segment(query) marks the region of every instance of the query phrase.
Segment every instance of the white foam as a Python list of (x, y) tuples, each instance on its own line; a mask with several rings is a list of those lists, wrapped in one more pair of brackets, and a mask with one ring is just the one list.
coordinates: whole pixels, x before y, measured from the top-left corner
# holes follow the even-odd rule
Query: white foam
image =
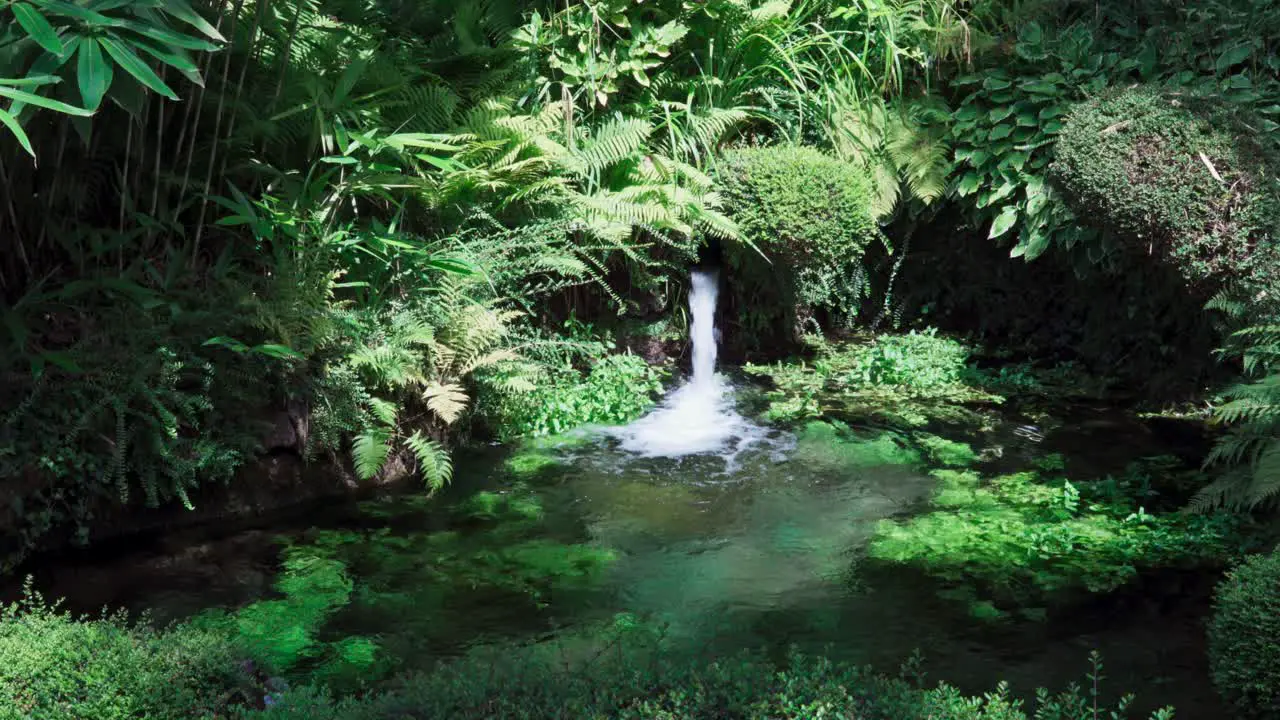
[(622, 450), (645, 457), (681, 457), (700, 454), (723, 455), (731, 467), (737, 454), (766, 437), (766, 430), (746, 419), (734, 409), (731, 388), (724, 378), (715, 374), (717, 351), (714, 316), (718, 293), (718, 278), (715, 271), (695, 271), (692, 276), (690, 296), (691, 325), (690, 334), (693, 347), (693, 373), (690, 380), (672, 393), (653, 411), (629, 425), (608, 430), (609, 434), (619, 439)]

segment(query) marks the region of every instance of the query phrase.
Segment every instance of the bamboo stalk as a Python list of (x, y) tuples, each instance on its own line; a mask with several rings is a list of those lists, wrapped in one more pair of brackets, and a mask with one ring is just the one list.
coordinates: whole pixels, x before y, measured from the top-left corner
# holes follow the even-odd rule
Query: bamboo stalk
[[(258, 33), (264, 11), (269, 5), (269, 0), (258, 0), (255, 15), (254, 23), (250, 33), (249, 42), (249, 51), (240, 70), (233, 107), (239, 107), (249, 66), (254, 63), (254, 58), (257, 46)], [(239, 114), (233, 111), (230, 118), (226, 137), (229, 143), (234, 134)], [(223, 153), (221, 164), (218, 174), (221, 178), (225, 173), (229, 153)]]
[[(196, 264), (203, 232), (205, 218), (208, 206), (208, 196), (211, 186), (214, 167), (216, 163), (218, 142), (221, 135), (222, 118), (227, 92), (227, 78), (229, 73), (231, 58), (229, 50), (225, 57), (222, 72), (223, 80), (219, 100), (215, 114), (215, 127), (209, 155), (200, 212), (198, 218), (196, 232), (192, 248), (192, 264)], [(233, 44), (239, 15), (243, 5), (243, 0), (234, 0), (231, 22), (230, 34)]]
[[(195, 145), (202, 115), (199, 111), (202, 106), (206, 87), (209, 81), (207, 72), (212, 66), (214, 58), (212, 54), (207, 53), (201, 58), (202, 66), (201, 72), (205, 83), (198, 88), (194, 102), (188, 103), (179, 134), (177, 145), (177, 151), (180, 156), (188, 127), (191, 126), (191, 140), (188, 148), (185, 168), (182, 181), (179, 187), (179, 201), (175, 206), (175, 216), (182, 206), (181, 198), (185, 197), (193, 163)], [(215, 28), (220, 31), (224, 20), (223, 12), (226, 5), (226, 0), (220, 0), (216, 11), (217, 17)], [(224, 48), (224, 52), (230, 52), (230, 47)], [(188, 122), (194, 112), (194, 121)]]

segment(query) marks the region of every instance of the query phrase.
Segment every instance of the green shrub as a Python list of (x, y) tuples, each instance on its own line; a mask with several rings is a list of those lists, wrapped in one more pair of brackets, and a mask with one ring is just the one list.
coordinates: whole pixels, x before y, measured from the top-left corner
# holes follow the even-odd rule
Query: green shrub
[(718, 167), (717, 176), (729, 215), (738, 223), (747, 246), (734, 244), (725, 255), (731, 268), (730, 289), (738, 294), (749, 330), (758, 330), (766, 336), (777, 319), (768, 308), (785, 308), (791, 322), (804, 324), (816, 308), (825, 309), (841, 320), (851, 319), (868, 289), (860, 260), (867, 245), (881, 236), (871, 208), (871, 190), (865, 171), (856, 165), (825, 155), (814, 148), (787, 146), (735, 150), (725, 154)]
[[(599, 640), (585, 649), (542, 646), (488, 649), (429, 673), (409, 676), (398, 690), (378, 696), (337, 701), (315, 688), (298, 689), (255, 717), (264, 720), (403, 720), (503, 718), (513, 720), (549, 720), (565, 718), (617, 718), (621, 720), (697, 720), (703, 718), (762, 720), (777, 718), (861, 718), (880, 720), (1038, 720), (1094, 720), (1103, 716), (1117, 720), (1129, 717), (1128, 698), (1111, 707), (1096, 705), (1092, 696), (1074, 687), (1057, 694), (1038, 691), (1032, 712), (1003, 685), (980, 697), (969, 696), (945, 684), (928, 690), (907, 679), (886, 677), (869, 669), (795, 652), (779, 664), (759, 652), (719, 658), (676, 652), (661, 646), (622, 641), (600, 644)], [(1173, 710), (1163, 710), (1150, 716), (1155, 720), (1171, 719)], [(1094, 658), (1094, 675), (1100, 677), (1101, 664)]]
[(161, 720), (224, 717), (231, 706), (260, 698), (252, 677), (241, 668), (238, 651), (227, 634), (182, 625), (161, 631), (146, 622), (131, 623), (122, 614), (81, 619), (46, 603), (38, 596), (29, 594), (22, 602), (0, 607), (0, 720), (104, 720), (154, 718)]
[(1280, 553), (1252, 556), (1230, 573), (1217, 589), (1214, 613), (1209, 628), (1209, 653), (1212, 677), (1222, 696), (1235, 707), (1242, 718), (1280, 718), (1280, 645), (1276, 642), (1280, 634)]
[(1138, 254), (1161, 253), (1192, 283), (1241, 281), (1255, 291), (1273, 287), (1280, 276), (1280, 195), (1276, 181), (1276, 155), (1243, 118), (1232, 112), (1232, 104), (1220, 98), (1165, 93), (1145, 86), (1103, 96), (1074, 107), (1059, 139), (1051, 176), (1081, 217), (1093, 219)]
[(481, 382), (486, 391), (481, 402), (481, 413), (500, 439), (508, 440), (557, 434), (588, 424), (619, 424), (635, 419), (651, 407), (662, 390), (663, 371), (630, 354), (616, 354), (598, 358), (585, 375), (571, 366), (545, 370), (535, 378), (533, 387), (510, 388), (501, 372), (491, 374)]

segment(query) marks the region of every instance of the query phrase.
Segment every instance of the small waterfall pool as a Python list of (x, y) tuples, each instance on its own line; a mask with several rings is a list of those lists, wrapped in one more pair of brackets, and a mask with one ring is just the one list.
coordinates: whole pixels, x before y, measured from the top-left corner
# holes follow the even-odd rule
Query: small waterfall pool
[(67, 596), (71, 609), (92, 612), (104, 606), (150, 609), (161, 621), (270, 596), (285, 546), (318, 549), (344, 562), (357, 586), (353, 601), (325, 627), (326, 636), (366, 635), (409, 666), (426, 666), (480, 644), (510, 641), (538, 641), (628, 616), (662, 624), (671, 639), (719, 652), (762, 647), (781, 654), (790, 646), (865, 663), (891, 673), (918, 649), (932, 683), (943, 679), (968, 691), (984, 691), (1005, 679), (1021, 694), (1043, 685), (1060, 688), (1083, 677), (1091, 649), (1103, 652), (1110, 690), (1138, 692), (1137, 708), (1174, 703), (1185, 718), (1223, 717), (1205, 670), (1202, 619), (1210, 587), (1180, 585), (1160, 603), (1156, 587), (1143, 587), (1142, 598), (1103, 599), (1049, 623), (1017, 619), (1001, 623), (981, 622), (939, 595), (937, 582), (907, 569), (867, 566), (863, 552), (881, 520), (917, 512), (935, 484), (926, 471), (811, 432), (783, 432), (754, 423), (740, 412), (731, 383), (715, 374), (715, 274), (709, 272), (694, 275), (691, 302), (694, 357), (692, 377), (649, 414), (626, 427), (582, 431), (515, 456), (506, 448), (490, 448), (459, 460), (454, 484), (437, 496), (409, 495), (335, 507), (268, 527), (225, 533), (194, 530), (120, 548), (60, 558), (37, 567), (36, 584), (49, 596)]

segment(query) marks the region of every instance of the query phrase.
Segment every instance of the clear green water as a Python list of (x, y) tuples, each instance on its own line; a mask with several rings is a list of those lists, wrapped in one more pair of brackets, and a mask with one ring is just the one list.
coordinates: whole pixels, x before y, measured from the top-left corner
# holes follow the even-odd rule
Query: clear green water
[[(332, 509), (287, 525), (223, 535), (188, 533), (107, 555), (68, 559), (41, 569), (38, 584), (84, 610), (111, 604), (150, 610), (161, 618), (181, 617), (212, 606), (240, 604), (270, 594), (283, 542), (323, 546), (347, 563), (357, 582), (356, 601), (333, 620), (329, 636), (373, 635), (403, 667), (425, 666), (484, 642), (541, 639), (624, 615), (668, 625), (668, 637), (716, 652), (763, 647), (780, 653), (792, 645), (893, 670), (918, 648), (930, 677), (980, 691), (1006, 679), (1021, 693), (1043, 684), (1056, 688), (1083, 677), (1090, 649), (1103, 651), (1111, 689), (1137, 691), (1140, 706), (1175, 703), (1182, 718), (1221, 717), (1204, 669), (1202, 619), (1206, 594), (1183, 583), (1172, 591), (1152, 580), (1136, 593), (1077, 608), (1049, 622), (985, 622), (969, 617), (965, 608), (939, 597), (935, 583), (908, 569), (870, 566), (861, 556), (879, 520), (920, 510), (934, 482), (907, 452), (885, 439), (843, 444), (821, 427), (794, 440), (782, 435), (737, 457), (731, 473), (720, 458), (636, 459), (603, 439), (544, 451), (515, 465), (535, 472), (511, 473), (506, 450), (495, 448), (460, 464), (454, 486), (436, 498), (412, 495)], [(1002, 450), (1001, 464), (1015, 464), (1056, 447), (1021, 443), (1003, 427), (993, 429), (983, 441)], [(1116, 437), (1116, 428), (1101, 427), (1090, 443)], [(1134, 446), (1128, 457), (1158, 449)]]

